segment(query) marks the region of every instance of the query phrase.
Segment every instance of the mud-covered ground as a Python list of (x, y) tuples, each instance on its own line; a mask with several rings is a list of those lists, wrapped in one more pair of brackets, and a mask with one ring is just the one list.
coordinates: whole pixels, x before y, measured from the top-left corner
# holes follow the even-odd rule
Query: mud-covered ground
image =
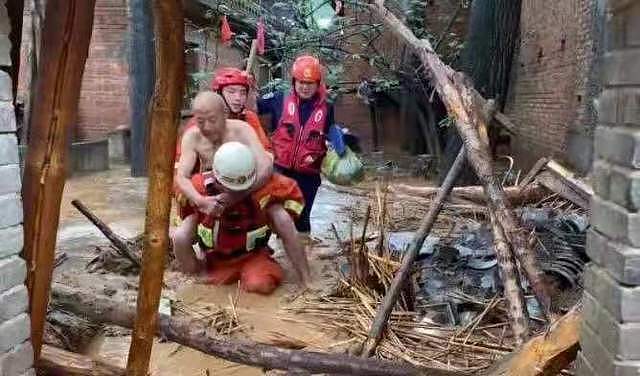
[[(69, 258), (56, 269), (54, 280), (79, 287), (90, 287), (99, 293), (105, 293), (115, 298), (134, 299), (136, 295), (137, 276), (126, 277), (86, 272), (86, 265), (99, 252), (95, 246), (105, 246), (109, 244), (105, 237), (71, 205), (71, 200), (79, 199), (119, 235), (131, 238), (141, 233), (144, 225), (147, 179), (130, 177), (128, 166), (114, 166), (110, 171), (72, 177), (67, 183), (61, 205), (61, 217), (57, 247), (58, 254), (64, 252)], [(300, 341), (310, 348), (342, 341), (336, 335), (320, 331), (311, 324), (292, 323), (286, 320), (287, 313), (281, 312), (281, 308), (296, 298), (299, 293), (297, 286), (292, 282), (291, 267), (282, 250), (278, 240), (272, 239), (278, 260), (283, 264), (287, 273), (286, 281), (272, 296), (266, 297), (243, 293), (239, 297), (236, 309), (242, 330), (233, 335), (239, 337), (265, 343), (278, 343), (283, 337)], [(330, 225), (334, 223), (343, 238), (347, 238), (350, 220), (347, 207), (366, 207), (365, 198), (353, 196), (322, 187), (319, 192), (312, 214), (313, 235), (317, 240), (309, 251), (315, 290), (329, 289), (335, 282), (338, 259), (335, 255), (337, 245)], [(154, 375), (263, 375), (263, 370), (229, 363), (173, 343), (164, 342), (154, 345), (151, 368)], [(163, 293), (186, 304), (211, 304), (221, 307), (230, 307), (232, 299), (236, 294), (236, 286), (217, 287), (200, 284), (176, 271), (168, 271), (165, 276), (166, 289)], [(87, 349), (85, 353), (113, 364), (125, 365), (130, 338), (125, 331), (98, 336)]]

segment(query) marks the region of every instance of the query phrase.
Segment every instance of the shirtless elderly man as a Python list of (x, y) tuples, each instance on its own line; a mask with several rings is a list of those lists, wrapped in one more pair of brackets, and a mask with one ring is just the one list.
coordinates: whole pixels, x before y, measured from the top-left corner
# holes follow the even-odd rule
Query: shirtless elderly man
[[(244, 121), (226, 119), (223, 98), (213, 92), (208, 91), (197, 94), (193, 104), (193, 114), (198, 126), (186, 129), (181, 139), (181, 152), (175, 179), (177, 187), (195, 208), (194, 212), (184, 216), (183, 222), (173, 234), (174, 251), (183, 271), (190, 273), (202, 272), (202, 263), (194, 256), (193, 243), (201, 216), (223, 217), (226, 210), (249, 200), (265, 214), (271, 228), (282, 239), (285, 250), (293, 265), (298, 282), (305, 288), (310, 280), (309, 270), (304, 248), (301, 243), (291, 215), (300, 214), (302, 202), (295, 205), (295, 199), (302, 196), (295, 182), (281, 175), (272, 175), (273, 157), (265, 151), (254, 130)], [(195, 177), (202, 179), (202, 174), (212, 169), (214, 155), (221, 145), (231, 142), (237, 142), (247, 146), (255, 159), (255, 181), (249, 188), (240, 192), (225, 190), (210, 196), (205, 193)], [(218, 280), (213, 283), (233, 283), (233, 280)], [(241, 281), (243, 273), (236, 274)], [(241, 252), (247, 254), (255, 252)]]

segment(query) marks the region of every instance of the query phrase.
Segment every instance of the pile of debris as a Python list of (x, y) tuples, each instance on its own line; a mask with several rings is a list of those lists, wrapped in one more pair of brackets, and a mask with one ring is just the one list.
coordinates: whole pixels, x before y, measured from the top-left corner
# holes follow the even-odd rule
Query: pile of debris
[[(478, 372), (492, 366), (500, 356), (512, 352), (517, 344), (512, 332), (505, 299), (501, 297), (503, 287), (499, 272), (488, 208), (481, 187), (454, 188), (418, 254), (410, 281), (390, 316), (384, 337), (376, 349), (376, 355), (386, 359), (401, 359), (418, 367), (434, 367), (463, 372)], [(396, 185), (389, 187), (380, 187), (368, 194), (369, 204), (367, 211), (351, 216), (363, 224), (362, 233), (340, 242), (347, 257), (346, 263), (340, 267), (343, 276), (336, 293), (330, 296), (305, 298), (289, 307), (288, 311), (311, 316), (344, 339), (351, 351), (359, 353), (372, 328), (377, 309), (381, 304), (413, 236), (419, 219), (425, 216), (437, 189)], [(524, 230), (532, 235), (531, 247), (552, 291), (552, 309), (555, 314), (570, 313), (580, 300), (584, 265), (588, 260), (585, 249), (590, 188), (552, 161), (545, 160), (538, 163), (519, 185), (505, 189)], [(529, 293), (525, 297), (533, 334), (544, 332), (548, 327), (545, 313), (534, 296)], [(367, 229), (370, 218), (377, 231), (368, 234)], [(367, 196), (367, 192), (356, 189), (356, 195)], [(523, 281), (525, 293), (531, 288)]]

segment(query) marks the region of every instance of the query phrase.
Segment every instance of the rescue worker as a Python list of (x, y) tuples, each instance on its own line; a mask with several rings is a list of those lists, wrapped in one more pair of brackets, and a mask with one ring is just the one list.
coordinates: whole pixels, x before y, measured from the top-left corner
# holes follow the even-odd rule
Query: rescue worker
[[(199, 258), (192, 250), (177, 255), (182, 263), (196, 265), (196, 270), (205, 271), (206, 282), (214, 284), (231, 284), (240, 281), (241, 286), (245, 291), (263, 294), (269, 294), (275, 290), (283, 279), (283, 271), (279, 264), (271, 257), (272, 252), (267, 245), (270, 233), (269, 222), (265, 211), (249, 196), (225, 209), (220, 216), (199, 214), (197, 237), (200, 247), (205, 253)], [(238, 142), (227, 142), (218, 148), (213, 158), (213, 170), (209, 173), (195, 175), (192, 179), (193, 186), (203, 195), (215, 195), (224, 192), (242, 192), (251, 187), (256, 178), (256, 162), (250, 148)], [(290, 196), (286, 199), (302, 201), (301, 191), (296, 190), (298, 197)], [(273, 195), (272, 191), (263, 193)]]
[(307, 234), (311, 231), (310, 214), (321, 180), (320, 173), (322, 161), (327, 151), (326, 143), (330, 128), (334, 123), (334, 113), (333, 106), (327, 102), (327, 91), (323, 81), (323, 68), (319, 60), (313, 56), (303, 55), (294, 60), (291, 73), (293, 89), (291, 93), (269, 93), (258, 100), (258, 114), (271, 116), (271, 140), (276, 170), (281, 173), (295, 180), (304, 194), (305, 208), (296, 222), (297, 231)]
[(252, 83), (252, 77), (247, 73), (237, 68), (229, 67), (225, 67), (216, 71), (213, 79), (211, 85), (212, 90), (218, 93), (224, 100), (229, 119), (236, 119), (245, 121), (255, 130), (258, 137), (268, 151), (270, 149), (270, 142), (263, 129), (259, 119), (256, 113), (246, 108), (249, 93)]
[[(192, 257), (185, 257), (194, 251), (192, 246), (199, 217), (196, 212), (215, 217), (219, 217), (226, 209), (241, 201), (249, 194), (258, 207), (265, 212), (271, 227), (283, 241), (284, 248), (292, 262), (299, 283), (306, 288), (310, 280), (307, 260), (292, 219), (289, 213), (296, 215), (303, 211), (303, 199), (296, 200), (299, 190), (294, 181), (278, 174), (271, 176), (273, 160), (271, 155), (265, 151), (255, 132), (246, 122), (226, 119), (224, 99), (214, 92), (202, 92), (196, 96), (193, 106), (193, 113), (197, 126), (186, 128), (181, 140), (181, 150), (175, 180), (178, 189), (192, 205), (186, 205), (181, 212), (183, 222), (173, 235), (174, 250), (184, 272), (196, 273), (199, 269)], [(193, 183), (199, 173), (211, 170), (213, 154), (224, 142), (237, 141), (249, 147), (255, 158), (256, 164), (255, 178), (252, 184), (242, 191), (234, 190), (227, 190), (214, 196), (207, 196), (200, 193)]]

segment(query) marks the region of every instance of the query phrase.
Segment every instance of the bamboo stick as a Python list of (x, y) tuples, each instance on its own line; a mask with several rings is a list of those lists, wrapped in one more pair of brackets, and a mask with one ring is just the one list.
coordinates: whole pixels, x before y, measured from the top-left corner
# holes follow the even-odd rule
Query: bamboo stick
[(459, 152), (436, 197), (432, 203), (428, 213), (422, 221), (419, 229), (415, 234), (406, 252), (403, 257), (402, 264), (385, 296), (384, 300), (377, 312), (375, 318), (368, 335), (368, 338), (363, 347), (363, 356), (367, 357), (372, 355), (382, 336), (384, 329), (401, 291), (410, 275), (413, 264), (441, 209), (446, 198), (452, 189), (456, 179), (462, 168), (465, 157), (465, 150), (463, 146)]
[(168, 233), (171, 204), (171, 195), (175, 148), (184, 88), (184, 27), (182, 2), (178, 0), (157, 0), (153, 2), (156, 57), (156, 82), (152, 103), (150, 128), (149, 179), (142, 266), (137, 304), (137, 316), (133, 331), (127, 366), (127, 374), (133, 376), (143, 376), (147, 375), (157, 320), (159, 303), (163, 279), (166, 251), (169, 245)]
[(42, 341), (55, 255), (56, 235), (59, 221), (60, 205), (66, 177), (67, 147), (77, 115), (81, 83), (92, 31), (95, 0), (71, 0), (62, 2), (51, 1), (47, 2), (40, 63), (36, 94), (32, 110), (29, 150), (26, 159), (23, 189), (24, 221), (24, 257), (28, 265), (27, 284), (30, 295), (31, 337), (35, 358), (39, 356)]

